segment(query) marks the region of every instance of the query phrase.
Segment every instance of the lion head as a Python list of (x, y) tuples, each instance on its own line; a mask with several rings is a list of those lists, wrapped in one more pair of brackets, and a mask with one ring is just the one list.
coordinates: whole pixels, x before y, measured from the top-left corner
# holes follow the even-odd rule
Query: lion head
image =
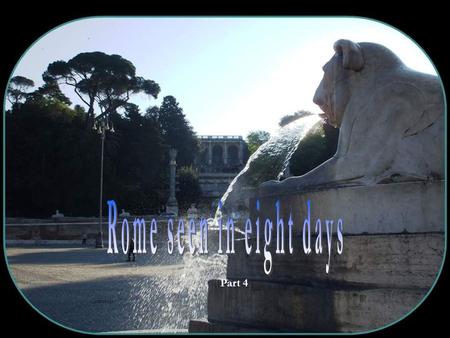
[[(344, 112), (351, 98), (353, 88), (357, 86), (363, 86), (368, 89), (368, 84), (373, 76), (378, 76), (392, 68), (404, 67), (404, 65), (398, 57), (391, 51), (382, 45), (364, 42), (360, 43), (356, 43), (349, 40), (342, 39), (334, 42), (334, 48), (335, 54), (323, 67), (324, 75), (315, 93), (313, 100), (321, 109), (324, 113), (322, 115), (329, 124), (335, 127), (340, 127), (342, 122)], [(364, 79), (366, 83), (358, 83), (359, 79)]]
[(339, 127), (342, 121), (343, 113), (346, 107), (350, 97), (350, 81), (355, 72), (359, 72), (364, 66), (364, 58), (360, 47), (358, 44), (348, 40), (338, 40), (334, 45), (335, 54), (323, 67), (324, 75), (314, 95), (313, 102), (319, 106), (324, 113), (324, 117), (329, 124), (335, 127)]

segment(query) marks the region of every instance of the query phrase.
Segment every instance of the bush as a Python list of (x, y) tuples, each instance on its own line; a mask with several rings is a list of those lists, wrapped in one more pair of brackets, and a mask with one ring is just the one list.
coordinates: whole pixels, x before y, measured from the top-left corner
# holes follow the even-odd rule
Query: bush
[(191, 165), (187, 167), (182, 167), (178, 170), (177, 174), (178, 186), (178, 190), (176, 195), (179, 206), (182, 210), (187, 210), (192, 203), (198, 203), (201, 195), (201, 190), (199, 182), (198, 175), (196, 171)]
[(325, 123), (321, 123), (311, 129), (308, 133), (300, 142), (297, 149), (291, 158), (289, 167), (291, 175), (296, 176), (303, 175), (310, 171), (333, 156), (336, 153), (339, 130)]

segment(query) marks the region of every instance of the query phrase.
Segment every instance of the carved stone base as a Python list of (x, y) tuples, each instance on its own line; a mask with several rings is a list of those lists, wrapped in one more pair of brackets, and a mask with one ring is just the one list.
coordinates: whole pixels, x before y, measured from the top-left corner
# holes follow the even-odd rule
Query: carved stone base
[[(244, 240), (236, 241), (236, 253), (228, 256), (227, 275), (228, 280), (248, 280), (248, 287), (221, 287), (219, 280), (210, 280), (208, 298), (208, 321), (191, 321), (190, 332), (267, 332), (272, 331), (295, 332), (361, 332), (376, 329), (394, 323), (415, 309), (430, 290), (439, 274), (443, 260), (445, 241), (443, 193), (444, 183), (440, 181), (431, 183), (409, 183), (378, 185), (373, 187), (350, 187), (279, 196), (267, 196), (261, 199), (261, 210), (258, 214), (263, 225), (266, 217), (275, 218), (273, 204), (278, 198), (284, 206), (280, 213), (284, 218), (292, 209), (297, 221), (293, 239), (294, 253), (276, 254), (276, 226), (272, 233), (272, 241), (268, 248), (272, 255), (272, 273), (267, 276), (264, 272), (263, 239), (261, 243), (261, 253), (246, 254)], [(325, 273), (325, 266), (328, 261), (327, 235), (323, 233), (323, 254), (316, 254), (314, 236), (312, 238), (312, 253), (306, 255), (303, 250), (301, 232), (305, 210), (304, 206), (307, 199), (311, 200), (313, 209), (311, 218), (320, 217), (334, 219), (340, 216), (344, 221), (344, 247), (341, 256), (337, 253), (336, 242), (333, 242), (329, 273)], [(250, 243), (255, 248), (255, 237)], [(315, 227), (311, 220), (313, 236)], [(252, 218), (257, 214), (252, 211)]]

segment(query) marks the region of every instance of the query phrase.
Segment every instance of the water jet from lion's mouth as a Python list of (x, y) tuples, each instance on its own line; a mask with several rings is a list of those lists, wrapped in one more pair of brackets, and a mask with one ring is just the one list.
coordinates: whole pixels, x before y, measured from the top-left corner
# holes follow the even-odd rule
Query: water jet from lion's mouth
[[(189, 319), (207, 317), (207, 301), (208, 279), (220, 279), (226, 277), (227, 256), (218, 254), (212, 249), (208, 255), (191, 254), (187, 251), (182, 255), (183, 263), (182, 270), (176, 276), (168, 278), (147, 278), (143, 280), (133, 282), (136, 298), (134, 302), (133, 320), (138, 320), (143, 326), (148, 325), (152, 329), (167, 330), (186, 327)], [(213, 238), (219, 232), (218, 219), (225, 216), (231, 209), (230, 215), (237, 219), (245, 218), (247, 210), (239, 208), (232, 211), (231, 207), (240, 205), (229, 203), (230, 198), (242, 197), (241, 190), (246, 188), (244, 183), (250, 182), (254, 186), (270, 179), (279, 179), (286, 169), (292, 156), (301, 140), (307, 133), (320, 119), (318, 115), (311, 115), (299, 119), (282, 128), (274, 135), (251, 156), (245, 167), (234, 179), (221, 199), (222, 203), (228, 208), (224, 214), (218, 207), (215, 217), (207, 220), (210, 234)], [(159, 304), (159, 315), (157, 319), (144, 313), (146, 306), (150, 303)], [(235, 233), (244, 234), (236, 222)], [(251, 167), (259, 161), (261, 165), (256, 171)], [(180, 307), (186, 310), (177, 312), (172, 309)], [(189, 283), (184, 282), (189, 275)], [(194, 240), (199, 240), (196, 235)], [(211, 238), (211, 243), (215, 242)], [(168, 327), (166, 323), (171, 323)]]
[(233, 179), (220, 201), (222, 206), (217, 208), (213, 223), (217, 226), (217, 220), (221, 217), (227, 215), (235, 219), (245, 219), (248, 215), (248, 205), (246, 205), (245, 191), (255, 188), (265, 181), (274, 180), (280, 181), (285, 175), (289, 165), (291, 157), (297, 149), (301, 141), (307, 134), (321, 119), (321, 115), (316, 114), (312, 114), (300, 118), (278, 129), (276, 133), (271, 136), (269, 140), (258, 148), (250, 157), (245, 166), (237, 176)]

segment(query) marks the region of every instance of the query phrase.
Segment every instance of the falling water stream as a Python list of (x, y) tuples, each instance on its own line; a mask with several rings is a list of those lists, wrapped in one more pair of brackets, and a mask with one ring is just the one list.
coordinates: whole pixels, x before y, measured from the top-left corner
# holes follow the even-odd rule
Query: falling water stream
[(309, 115), (298, 119), (279, 129), (267, 142), (262, 145), (252, 154), (243, 170), (236, 176), (230, 184), (227, 190), (221, 199), (221, 209), (218, 208), (215, 217), (216, 220), (226, 214), (236, 219), (244, 219), (248, 216), (246, 203), (247, 201), (244, 194), (246, 190), (256, 187), (265, 181), (274, 180), (279, 180), (284, 177), (289, 176), (289, 161), (297, 149), (301, 141), (314, 126), (319, 123), (320, 117), (317, 115)]
[[(217, 247), (213, 247), (218, 231), (218, 220), (226, 214), (239, 218), (239, 212), (245, 212), (245, 208), (242, 203), (242, 191), (248, 187), (256, 187), (263, 182), (268, 180), (279, 179), (286, 174), (290, 159), (301, 141), (309, 131), (321, 119), (316, 115), (309, 115), (301, 118), (281, 128), (251, 156), (243, 170), (234, 178), (221, 200), (223, 207), (222, 211), (218, 209), (214, 219), (208, 219), (208, 254), (199, 254), (197, 249), (193, 255), (189, 252), (187, 238), (184, 238), (185, 251), (176, 263), (175, 255), (180, 255), (176, 251), (170, 256), (163, 242), (158, 265), (175, 264), (179, 268), (174, 273), (167, 275), (155, 276), (133, 280), (131, 286), (135, 293), (133, 301), (133, 309), (130, 313), (129, 321), (133, 323), (133, 329), (148, 329), (160, 332), (167, 332), (179, 329), (186, 330), (190, 319), (207, 318), (207, 304), (208, 280), (225, 278), (226, 272), (227, 256), (217, 254)], [(198, 247), (200, 240), (198, 232), (194, 238), (194, 244)]]

